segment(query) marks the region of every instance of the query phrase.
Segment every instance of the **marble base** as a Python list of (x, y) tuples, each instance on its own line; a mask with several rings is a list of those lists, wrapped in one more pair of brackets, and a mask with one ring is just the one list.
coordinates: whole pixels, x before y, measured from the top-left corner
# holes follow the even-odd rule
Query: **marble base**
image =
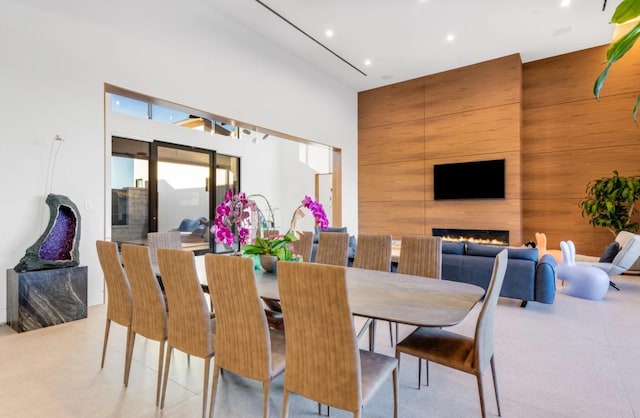
[(7, 322), (16, 332), (23, 332), (80, 319), (87, 317), (87, 266), (73, 267), (24, 272), (17, 272), (13, 269), (7, 269)]

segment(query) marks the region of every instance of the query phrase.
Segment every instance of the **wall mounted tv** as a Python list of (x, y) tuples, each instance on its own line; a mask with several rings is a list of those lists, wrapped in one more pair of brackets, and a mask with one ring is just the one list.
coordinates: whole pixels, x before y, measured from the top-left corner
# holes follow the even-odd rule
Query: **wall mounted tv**
[(434, 179), (434, 200), (461, 199), (492, 199), (505, 197), (505, 159), (500, 160), (478, 161), (434, 165), (433, 177)]

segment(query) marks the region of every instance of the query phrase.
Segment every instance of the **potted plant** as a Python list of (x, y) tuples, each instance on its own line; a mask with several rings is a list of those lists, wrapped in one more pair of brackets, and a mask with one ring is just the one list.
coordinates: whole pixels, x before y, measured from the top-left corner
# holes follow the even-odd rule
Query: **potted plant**
[[(637, 22), (626, 34), (610, 44), (606, 53), (606, 67), (597, 78), (594, 84), (594, 97), (599, 100), (600, 91), (612, 65), (626, 54), (633, 46), (640, 36), (640, 22)], [(640, 0), (623, 0), (616, 9), (611, 19), (611, 23), (622, 24), (632, 21), (640, 16)], [(637, 114), (640, 103), (640, 95), (638, 95), (633, 111), (633, 118), (637, 123)]]
[(612, 177), (607, 177), (592, 181), (587, 186), (586, 190), (587, 196), (582, 199), (579, 204), (582, 210), (582, 217), (589, 217), (589, 223), (595, 227), (599, 226), (607, 228), (615, 237), (619, 231), (637, 232), (640, 228), (640, 224), (631, 217), (637, 213), (635, 202), (640, 198), (640, 176), (622, 177), (615, 169)]
[(310, 209), (314, 217), (315, 222), (321, 229), (325, 229), (329, 226), (325, 211), (320, 203), (314, 201), (309, 196), (305, 196), (305, 198), (294, 212), (291, 220), (289, 229), (286, 234), (264, 237), (256, 237), (253, 243), (245, 245), (242, 249), (242, 252), (247, 255), (259, 255), (260, 259), (261, 265), (265, 271), (274, 272), (275, 268), (276, 262), (280, 260), (295, 260), (294, 256), (291, 251), (290, 243), (296, 241), (299, 237), (298, 233), (295, 229), (296, 219), (300, 216), (305, 216), (300, 209), (305, 208)]

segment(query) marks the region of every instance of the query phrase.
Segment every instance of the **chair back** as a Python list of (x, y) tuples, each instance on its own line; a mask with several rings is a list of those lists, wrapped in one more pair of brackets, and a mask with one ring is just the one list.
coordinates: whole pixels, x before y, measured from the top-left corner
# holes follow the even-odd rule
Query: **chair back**
[(132, 328), (135, 333), (157, 341), (163, 341), (167, 336), (167, 309), (165, 299), (157, 278), (153, 271), (150, 256), (150, 251), (147, 246), (126, 244), (122, 244), (121, 248), (123, 264), (130, 284), (133, 297), (133, 307)]
[(441, 237), (425, 236), (403, 236), (401, 243), (401, 247), (397, 271), (398, 273), (425, 277), (439, 279), (441, 278), (442, 262), (442, 241)]
[(392, 252), (392, 239), (391, 235), (373, 235), (359, 234), (357, 242), (357, 247), (354, 260), (353, 267), (373, 270), (386, 271), (390, 271)]
[(474, 361), (477, 369), (482, 372), (488, 364), (494, 353), (494, 321), (498, 298), (501, 290), (507, 268), (508, 258), (508, 250), (504, 249), (497, 254), (494, 263), (492, 275), (481, 309), (478, 319), (475, 332), (475, 356)]
[(359, 410), (362, 397), (360, 359), (347, 294), (345, 278), (345, 267), (311, 263), (280, 262), (278, 268), (278, 282), (284, 320), (286, 324), (286, 358), (285, 389), (323, 404), (352, 411)]
[(158, 257), (160, 272), (165, 290), (170, 318), (168, 322), (168, 345), (189, 354), (204, 358), (210, 356), (213, 352), (213, 332), (211, 328), (210, 312), (196, 270), (193, 252), (174, 249), (158, 248)]
[(182, 249), (182, 244), (180, 231), (170, 231), (166, 232), (152, 232), (147, 234), (147, 243), (151, 253), (151, 259), (152, 265), (157, 266), (158, 264), (157, 250), (159, 248)]
[(268, 324), (257, 289), (252, 258), (207, 254), (204, 257), (208, 285), (216, 311), (215, 361), (217, 366), (242, 376), (257, 380), (264, 381), (269, 377), (271, 369), (271, 349)]
[(107, 290), (107, 318), (117, 323), (127, 327), (131, 326), (133, 300), (130, 285), (118, 255), (117, 243), (113, 242), (97, 240), (96, 247), (99, 260), (105, 279)]
[(611, 263), (616, 267), (612, 271), (607, 274), (610, 276), (620, 274), (628, 269), (637, 261), (640, 256), (640, 236), (627, 231), (620, 231), (616, 237), (616, 241), (618, 241), (620, 245), (620, 249)]
[(320, 232), (316, 256), (314, 262), (316, 263), (340, 266), (347, 266), (349, 234), (345, 232)]
[(313, 232), (309, 231), (303, 231), (299, 233), (299, 239), (295, 241), (290, 244), (292, 248), (292, 253), (298, 255), (302, 257), (302, 261), (306, 262), (310, 262), (312, 253), (313, 241)]

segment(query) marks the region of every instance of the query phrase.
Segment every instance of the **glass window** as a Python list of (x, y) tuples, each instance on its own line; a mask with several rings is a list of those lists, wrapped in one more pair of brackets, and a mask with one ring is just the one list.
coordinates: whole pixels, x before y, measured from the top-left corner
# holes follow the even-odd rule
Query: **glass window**
[(142, 101), (126, 97), (113, 94), (111, 96), (111, 110), (117, 112), (126, 114), (147, 119), (149, 118), (149, 106), (147, 102)]
[(189, 119), (189, 114), (185, 112), (182, 112), (165, 107), (157, 105), (151, 105), (151, 119), (154, 120), (169, 124), (176, 124)]

